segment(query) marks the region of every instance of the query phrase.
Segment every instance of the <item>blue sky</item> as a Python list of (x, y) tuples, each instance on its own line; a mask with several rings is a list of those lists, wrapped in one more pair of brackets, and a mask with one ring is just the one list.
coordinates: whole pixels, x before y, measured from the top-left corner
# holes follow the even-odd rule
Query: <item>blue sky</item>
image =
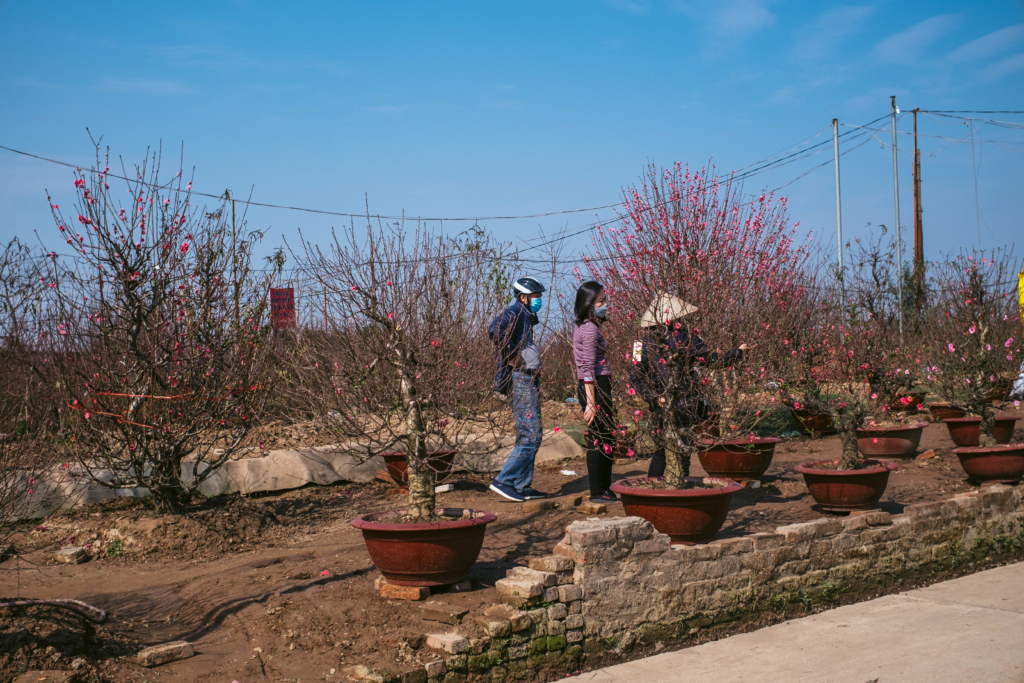
[[(612, 204), (649, 162), (738, 169), (807, 139), (826, 140), (832, 118), (857, 125), (888, 114), (890, 94), (904, 110), (1024, 110), (1024, 4), (1018, 0), (868, 2), (843, 5), (777, 0), (630, 0), (493, 3), (335, 2), (21, 3), (0, 1), (0, 145), (86, 165), (91, 152), (86, 127), (131, 163), (160, 142), (175, 160), (182, 144), (198, 190), (252, 195), (258, 201), (349, 212), (370, 212), (416, 216), (517, 215)], [(921, 115), (923, 162), (926, 256), (977, 243), (986, 247), (1011, 243), (1023, 234), (1024, 130)], [(70, 170), (0, 151), (0, 240), (39, 233), (56, 245), (43, 188), (68, 205), (73, 197)], [(866, 223), (893, 223), (892, 161), (888, 128), (842, 158), (844, 229), (849, 236), (864, 235)], [(834, 241), (835, 214), (832, 166), (827, 164), (786, 187), (792, 219)], [(318, 241), (343, 219), (253, 207), (248, 224), (268, 231), (267, 247), (302, 233)], [(529, 239), (613, 216), (605, 211), (483, 224), (504, 240)], [(749, 193), (786, 184), (832, 156), (828, 144), (823, 153), (745, 180)], [(901, 135), (902, 222), (911, 226), (911, 138)], [(980, 115), (976, 117), (1024, 123), (1024, 115)], [(977, 144), (953, 143), (973, 133)], [(463, 224), (445, 222), (444, 231), (463, 229)], [(899, 130), (909, 133), (912, 120), (904, 117)]]

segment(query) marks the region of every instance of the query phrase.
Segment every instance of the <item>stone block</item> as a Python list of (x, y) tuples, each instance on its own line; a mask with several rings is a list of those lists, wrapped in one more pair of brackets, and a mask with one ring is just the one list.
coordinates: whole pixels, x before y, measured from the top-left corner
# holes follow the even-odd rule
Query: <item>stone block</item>
[(454, 633), (445, 633), (441, 634), (428, 634), (426, 637), (426, 646), (442, 650), (450, 654), (459, 654), (469, 649), (469, 644), (466, 638)]
[(491, 645), (491, 639), (488, 635), (483, 637), (468, 640), (469, 645), (469, 649), (466, 651), (468, 655), (479, 655), (486, 651)]
[(557, 587), (558, 595), (558, 600), (563, 603), (571, 602), (583, 599), (583, 591), (580, 586), (573, 584), (568, 584), (566, 585), (561, 585)]
[(497, 620), (490, 617), (485, 616), (481, 617), (476, 617), (476, 621), (490, 637), (505, 637), (511, 634), (511, 623), (507, 620)]
[(505, 596), (519, 598), (529, 598), (540, 597), (544, 591), (544, 587), (543, 582), (534, 578), (529, 578), (518, 577), (514, 578), (507, 578), (499, 580), (494, 584), (500, 595)]
[(557, 586), (545, 589), (544, 596), (544, 602), (554, 602), (558, 600), (559, 591)]
[(534, 597), (527, 598), (505, 595), (501, 595), (501, 602), (517, 609), (526, 609), (538, 605), (542, 600), (542, 595)]
[(520, 659), (526, 656), (528, 652), (528, 647), (525, 645), (516, 645), (508, 648), (507, 652), (510, 659)]
[(530, 500), (523, 503), (521, 507), (523, 512), (527, 514), (537, 513), (555, 509), (555, 502), (551, 500)]
[(564, 635), (566, 629), (563, 621), (555, 620), (549, 620), (547, 626), (548, 636), (553, 636)]
[(571, 614), (564, 619), (565, 628), (570, 630), (577, 629), (582, 629), (584, 626), (584, 620), (582, 616), (578, 614), (575, 615)]
[(552, 551), (553, 555), (566, 558), (570, 560), (574, 559), (575, 551), (570, 545), (564, 541), (555, 545)]
[(566, 571), (564, 572), (557, 572), (556, 574), (558, 578), (557, 581), (558, 585), (563, 585), (573, 583), (574, 571)]
[(566, 630), (565, 636), (567, 643), (572, 644), (582, 642), (584, 638), (583, 632), (580, 630)]
[(634, 544), (632, 551), (634, 555), (662, 553), (670, 548), (671, 544), (668, 536), (661, 535), (657, 538), (638, 541)]
[(605, 514), (607, 511), (607, 505), (602, 503), (593, 503), (588, 501), (579, 505), (577, 509), (580, 513), (588, 515), (594, 515)]
[(402, 683), (427, 683), (428, 677), (424, 669), (420, 668), (419, 668), (401, 673), (398, 680)]
[(867, 522), (869, 526), (882, 526), (892, 524), (892, 517), (890, 513), (884, 511), (876, 510), (866, 513), (863, 517)]
[(528, 611), (527, 613), (534, 625), (545, 622), (547, 619), (547, 613), (546, 609), (540, 608)]
[(722, 550), (722, 555), (738, 554), (748, 552), (753, 550), (753, 542), (750, 538), (744, 537), (738, 537), (736, 538), (729, 538), (713, 541), (713, 545), (718, 545)]
[(547, 612), (548, 620), (557, 620), (564, 619), (568, 614), (567, 607), (563, 604), (559, 603), (548, 607)]
[(144, 667), (155, 667), (173, 661), (189, 658), (195, 655), (193, 645), (185, 641), (176, 641), (142, 649), (137, 655), (137, 663)]
[(778, 549), (785, 540), (784, 534), (766, 533), (758, 533), (750, 536), (753, 546), (755, 550), (771, 550)]
[(425, 670), (428, 677), (432, 678), (441, 676), (446, 673), (447, 669), (443, 660), (439, 661), (431, 662), (425, 665)]
[(496, 619), (503, 619), (509, 621), (512, 632), (518, 632), (528, 629), (533, 624), (529, 613), (512, 608), (506, 605), (495, 605), (485, 610), (484, 614)]
[(558, 575), (552, 572), (547, 572), (539, 571), (525, 567), (514, 567), (506, 572), (506, 578), (521, 578), (540, 582), (544, 588), (556, 586), (558, 582)]
[(905, 506), (903, 513), (908, 518), (912, 519), (923, 518), (930, 518), (942, 515), (944, 506), (944, 502), (940, 501), (939, 502), (925, 503), (909, 505)]
[(384, 676), (375, 672), (368, 667), (363, 665), (355, 665), (344, 668), (341, 672), (347, 679), (367, 683), (384, 683), (385, 679)]
[(851, 516), (841, 521), (842, 522), (844, 529), (848, 532), (854, 531), (865, 528), (869, 526), (865, 516)]
[(569, 603), (569, 611), (568, 609), (570, 615), (578, 614), (582, 614), (582, 610), (583, 600), (577, 600)]
[(722, 555), (722, 550), (721, 546), (712, 544), (700, 545), (684, 545), (676, 544), (671, 546), (673, 550), (677, 552), (680, 560), (694, 562), (710, 560), (716, 559)]
[(454, 584), (450, 584), (449, 591), (451, 593), (459, 593), (470, 592), (472, 589), (472, 585), (471, 581), (467, 579)]
[(411, 601), (417, 601), (424, 600), (430, 597), (430, 587), (402, 586), (393, 584), (386, 582), (381, 582), (378, 590), (381, 598)]
[(566, 636), (563, 635), (547, 636), (547, 648), (548, 652), (551, 652), (564, 649), (567, 645)]
[(543, 572), (571, 572), (574, 568), (574, 564), (572, 560), (562, 556), (552, 555), (542, 557), (529, 559), (529, 568)]
[(777, 528), (776, 533), (784, 535), (788, 543), (800, 542), (830, 536), (841, 532), (843, 528), (841, 522), (831, 519), (821, 519), (813, 521), (789, 525)]
[(69, 564), (79, 564), (85, 562), (88, 557), (84, 548), (77, 546), (71, 546), (60, 549), (54, 554), (54, 559), (60, 563)]
[[(453, 655), (445, 658), (446, 665), (449, 670), (459, 670), (466, 669), (468, 656), (460, 653), (459, 655)], [(451, 671), (446, 675), (449, 677), (453, 675)]]
[(458, 624), (461, 619), (468, 611), (466, 608), (439, 601), (428, 601), (420, 609), (420, 615), (421, 619), (439, 622), (451, 625)]

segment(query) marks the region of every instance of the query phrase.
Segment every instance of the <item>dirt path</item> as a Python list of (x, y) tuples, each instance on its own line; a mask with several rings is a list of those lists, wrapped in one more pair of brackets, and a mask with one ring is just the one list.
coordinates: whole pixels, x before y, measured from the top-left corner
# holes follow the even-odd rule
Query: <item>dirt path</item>
[[(49, 565), (47, 552), (25, 558), (41, 566), (13, 559), (0, 566), (0, 596), (79, 598), (109, 611), (109, 622), (92, 630), (79, 619), (42, 610), (0, 619), (0, 681), (7, 681), (26, 668), (68, 669), (76, 658), (108, 680), (212, 681), (339, 680), (341, 667), (358, 663), (399, 674), (439, 657), (421, 645), (423, 634), (449, 628), (419, 619), (418, 604), (381, 600), (372, 589), (377, 573), (369, 561), (359, 532), (348, 524), (357, 514), (393, 508), (398, 502), (383, 484), (312, 487), (270, 496), (214, 500), (178, 520), (156, 516), (135, 501), (119, 501), (52, 518), (27, 540), (38, 543), (90, 543), (96, 557), (83, 565)], [(481, 555), (470, 576), (474, 591), (445, 597), (472, 610), (497, 601), (494, 582), (529, 557), (547, 554), (562, 537), (566, 525), (581, 517), (571, 505), (571, 497), (587, 493), (585, 462), (578, 460), (538, 471), (533, 486), (555, 494), (559, 508), (527, 515), (518, 504), (505, 503), (487, 490), (487, 477), (454, 475), (455, 491), (439, 496), (441, 505), (491, 510), (499, 519), (489, 527)], [(738, 492), (721, 536), (743, 535), (820, 517), (793, 466), (799, 461), (839, 456), (837, 437), (815, 440), (797, 440), (781, 445), (760, 489)], [(906, 504), (944, 499), (969, 488), (943, 427), (931, 424), (925, 431), (921, 449), (935, 448), (940, 456), (924, 462), (906, 461), (892, 476), (879, 508), (898, 514)], [(143, 646), (182, 639), (195, 643), (197, 656), (148, 672), (134, 664), (134, 653)], [(616, 465), (615, 478), (645, 473), (647, 461)], [(621, 504), (614, 504), (608, 514), (623, 515)], [(559, 474), (562, 469), (576, 470), (575, 477)], [(692, 472), (703, 474), (696, 462)]]

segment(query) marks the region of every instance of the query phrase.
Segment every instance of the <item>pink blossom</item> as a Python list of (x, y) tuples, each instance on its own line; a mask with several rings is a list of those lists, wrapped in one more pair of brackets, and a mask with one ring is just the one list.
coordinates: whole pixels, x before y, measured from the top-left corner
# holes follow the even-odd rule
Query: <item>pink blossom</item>
[(180, 249), (180, 253), (183, 255), (186, 254), (189, 248), (189, 244), (187, 242), (183, 243)]
[(627, 390), (627, 394), (631, 396), (636, 394), (635, 389), (631, 388), (628, 388)]
[(323, 577), (329, 576), (330, 574), (329, 570), (323, 570), (320, 572), (320, 576)]
[(431, 342), (432, 346), (436, 348), (438, 345), (439, 347), (439, 341), (435, 339)]
[(948, 347), (949, 352), (954, 352), (955, 350), (954, 346), (951, 342), (950, 344), (949, 342)]
[(874, 400), (877, 399), (877, 395), (876, 393), (872, 393), (870, 398)]
[(970, 334), (974, 334), (976, 331), (976, 329), (974, 325), (971, 325), (968, 331), (969, 331)]
[(554, 432), (557, 433), (561, 432), (561, 427), (559, 426), (555, 426), (553, 429)]
[(85, 412), (85, 417), (86, 419), (90, 419), (90, 412), (88, 411)]
[(917, 404), (916, 406), (917, 410), (922, 410), (923, 408), (922, 404)]
[(635, 454), (633, 450), (631, 449), (627, 449), (627, 457), (633, 457)]
[(1012, 344), (1013, 342), (1013, 338), (1008, 338), (1004, 345), (1005, 348), (1009, 348)]

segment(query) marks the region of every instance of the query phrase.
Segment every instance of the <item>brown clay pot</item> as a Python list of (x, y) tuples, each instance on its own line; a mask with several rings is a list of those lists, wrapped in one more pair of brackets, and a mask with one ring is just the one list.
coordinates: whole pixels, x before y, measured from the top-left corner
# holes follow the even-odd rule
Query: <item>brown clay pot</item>
[(887, 427), (880, 427), (864, 426), (857, 429), (858, 448), (861, 454), (868, 456), (907, 457), (915, 455), (919, 445), (923, 430), (929, 424), (923, 420), (902, 425)]
[(699, 450), (697, 454), (703, 468), (709, 476), (733, 480), (743, 480), (760, 479), (769, 467), (773, 458), (775, 445), (783, 439), (773, 438), (756, 438), (752, 441), (746, 440), (736, 440), (707, 446), (705, 450)]
[(1024, 475), (1024, 443), (1018, 443), (986, 448), (967, 447), (957, 448), (953, 450), (959, 459), (962, 467), (970, 479), (980, 482), (991, 482), (1012, 483), (1020, 481)]
[(733, 481), (721, 479), (686, 478), (695, 483), (708, 482), (718, 484), (720, 488), (708, 489), (698, 488), (682, 490), (635, 489), (631, 484), (648, 478), (639, 477), (612, 483), (611, 490), (620, 496), (626, 515), (640, 517), (648, 521), (661, 533), (669, 535), (673, 543), (690, 544), (709, 542), (723, 525), (728, 515), (733, 494), (741, 489), (740, 485)]
[(942, 422), (947, 419), (964, 417), (967, 411), (955, 407), (947, 403), (932, 403), (927, 406), (931, 415), (936, 421)]
[[(399, 485), (404, 487), (408, 485), (408, 467), (407, 454), (402, 452), (381, 453), (389, 476)], [(450, 475), (456, 451), (439, 451), (428, 454), (426, 465), (435, 471), (435, 483), (440, 483)]]
[[(352, 525), (362, 531), (366, 547), (372, 561), (389, 582), (399, 585), (414, 586), (436, 586), (453, 584), (463, 580), (478, 557), (481, 549), (487, 524), (496, 520), (496, 516), (488, 512), (450, 508), (437, 511), (452, 519), (429, 523), (392, 523), (387, 520), (404, 516), (404, 509), (363, 515), (352, 521)], [(459, 519), (466, 511), (471, 515), (466, 519)]]
[(822, 413), (806, 409), (791, 408), (790, 408), (797, 423), (798, 429), (802, 434), (809, 435), (822, 435), (831, 434), (836, 432), (832, 417), (829, 413)]
[[(982, 418), (978, 417), (960, 417), (943, 420), (947, 427), (951, 438), (957, 447), (974, 447), (980, 445), (980, 429)], [(1012, 439), (1015, 423), (1019, 418), (1003, 414), (996, 416), (993, 431), (993, 436), (998, 444), (1008, 444)]]
[(821, 464), (838, 464), (839, 460), (809, 461), (797, 465), (795, 470), (803, 475), (809, 492), (823, 510), (835, 512), (846, 512), (873, 509), (884, 492), (887, 485), (890, 472), (898, 468), (897, 463), (881, 460), (864, 460), (867, 467), (857, 470), (843, 470), (821, 469)]

